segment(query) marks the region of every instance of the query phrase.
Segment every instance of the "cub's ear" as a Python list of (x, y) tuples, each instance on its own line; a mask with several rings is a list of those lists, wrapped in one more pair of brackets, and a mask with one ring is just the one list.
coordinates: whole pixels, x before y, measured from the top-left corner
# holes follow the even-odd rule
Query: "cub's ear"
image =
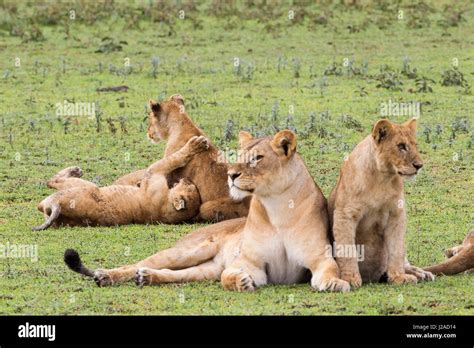
[(415, 134), (416, 132), (417, 124), (417, 120), (416, 118), (412, 118), (404, 123), (403, 125), (407, 127)]
[(296, 146), (297, 142), (296, 138), (296, 134), (289, 130), (282, 130), (275, 135), (271, 141), (271, 145), (274, 151), (280, 156), (284, 156), (288, 158), (292, 157), (296, 151)]
[(377, 144), (378, 144), (389, 136), (393, 128), (392, 124), (389, 120), (385, 119), (380, 119), (374, 126), (372, 133), (372, 135)]
[(160, 112), (161, 108), (160, 104), (157, 102), (151, 99), (149, 101), (149, 106), (152, 112), (156, 114), (158, 114)]
[(169, 101), (173, 101), (180, 105), (184, 106), (184, 98), (179, 94), (175, 94), (171, 96), (170, 95)]
[(248, 142), (253, 139), (253, 138), (252, 134), (246, 131), (240, 131), (239, 134), (239, 148), (241, 148)]

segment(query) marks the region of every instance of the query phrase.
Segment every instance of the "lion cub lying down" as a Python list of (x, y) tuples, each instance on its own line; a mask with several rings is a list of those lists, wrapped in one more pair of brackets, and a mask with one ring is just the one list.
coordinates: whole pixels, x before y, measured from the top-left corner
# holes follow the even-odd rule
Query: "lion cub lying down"
[(463, 272), (467, 274), (474, 273), (474, 228), (468, 234), (461, 245), (448, 249), (445, 253), (448, 259), (442, 263), (424, 268), (425, 270), (433, 273), (439, 275), (450, 275), (457, 274)]
[(140, 187), (116, 185), (100, 188), (94, 184), (81, 179), (73, 178), (77, 187), (61, 190), (43, 200), (37, 208), (45, 214), (46, 220), (44, 224), (33, 228), (33, 230), (43, 230), (53, 225), (57, 226), (62, 224), (71, 226), (98, 225), (106, 226), (135, 223), (147, 223), (160, 222), (173, 224), (191, 219), (199, 212), (200, 203), (200, 195), (195, 185), (182, 178), (171, 190), (167, 182), (166, 176), (171, 172), (186, 165), (196, 154), (208, 149), (208, 140), (202, 136), (194, 136), (177, 152), (158, 161), (149, 167)]

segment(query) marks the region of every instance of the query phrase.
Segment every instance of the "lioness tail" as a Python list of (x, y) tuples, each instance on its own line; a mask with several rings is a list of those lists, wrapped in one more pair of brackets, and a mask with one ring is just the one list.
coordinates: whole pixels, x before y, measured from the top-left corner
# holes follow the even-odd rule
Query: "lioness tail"
[(64, 261), (69, 268), (74, 271), (89, 277), (94, 277), (94, 272), (83, 265), (79, 255), (77, 251), (72, 249), (67, 249), (64, 254)]

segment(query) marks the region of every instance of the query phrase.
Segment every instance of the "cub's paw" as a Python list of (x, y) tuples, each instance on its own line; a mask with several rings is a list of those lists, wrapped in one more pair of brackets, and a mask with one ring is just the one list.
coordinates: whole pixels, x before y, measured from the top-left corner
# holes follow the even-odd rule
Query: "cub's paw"
[(194, 154), (199, 153), (208, 149), (209, 147), (209, 142), (207, 138), (203, 136), (194, 136), (188, 141), (187, 145), (189, 146), (190, 152)]
[(435, 280), (435, 276), (430, 272), (422, 269), (418, 267), (411, 265), (407, 265), (409, 266), (405, 266), (405, 273), (408, 274), (415, 276), (417, 280), (424, 281), (433, 281)]
[(148, 268), (142, 267), (144, 268), (139, 268), (136, 273), (135, 280), (136, 285), (141, 287), (147, 285), (151, 285), (153, 282), (153, 270)]
[(62, 170), (55, 175), (55, 177), (59, 178), (63, 178), (74, 177), (79, 178), (83, 176), (83, 172), (81, 168), (77, 166), (71, 166), (73, 167), (68, 167)]
[(398, 285), (407, 284), (416, 284), (417, 282), (417, 277), (413, 275), (409, 274), (397, 274), (393, 275), (389, 275), (388, 278), (388, 282), (392, 284)]
[(323, 282), (319, 284), (313, 284), (313, 280), (311, 286), (316, 290), (321, 291), (342, 292), (349, 292), (351, 287), (349, 283), (347, 281), (334, 277), (335, 278), (331, 278), (327, 281)]
[(341, 272), (341, 279), (349, 283), (351, 287), (351, 288), (355, 289), (359, 288), (362, 284), (362, 280), (361, 276), (359, 272)]
[(253, 280), (250, 275), (238, 269), (227, 269), (222, 273), (221, 278), (221, 283), (224, 288), (228, 290), (233, 290), (241, 292), (246, 291), (255, 291), (255, 285)]
[(445, 252), (445, 256), (448, 258), (450, 258), (456, 255), (463, 250), (463, 246), (457, 246), (446, 250)]
[(94, 273), (94, 277), (93, 278), (96, 283), (99, 287), (103, 287), (112, 285), (114, 283), (113, 282), (106, 270), (101, 269), (97, 269)]

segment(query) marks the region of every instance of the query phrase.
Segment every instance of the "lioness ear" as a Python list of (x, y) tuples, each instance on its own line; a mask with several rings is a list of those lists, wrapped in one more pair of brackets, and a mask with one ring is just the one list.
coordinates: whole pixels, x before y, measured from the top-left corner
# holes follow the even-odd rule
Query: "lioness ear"
[(372, 135), (377, 144), (378, 144), (382, 141), (387, 138), (391, 131), (392, 131), (393, 127), (392, 123), (388, 120), (386, 119), (382, 119), (377, 122), (374, 127), (372, 133)]
[(184, 106), (185, 105), (184, 102), (184, 98), (179, 94), (176, 94), (172, 95), (169, 99), (169, 101), (173, 101), (180, 105)]
[(404, 123), (403, 125), (409, 128), (412, 132), (414, 135), (416, 132), (417, 124), (417, 120), (416, 118), (412, 118)]
[(296, 151), (296, 134), (289, 130), (282, 130), (275, 135), (271, 141), (271, 145), (274, 151), (280, 156), (284, 156), (290, 158)]
[(239, 134), (239, 148), (241, 148), (248, 142), (253, 139), (253, 138), (252, 134), (246, 131), (240, 131)]
[(149, 101), (149, 106), (152, 112), (156, 114), (158, 114), (160, 112), (161, 108), (160, 104), (157, 102), (151, 99)]

